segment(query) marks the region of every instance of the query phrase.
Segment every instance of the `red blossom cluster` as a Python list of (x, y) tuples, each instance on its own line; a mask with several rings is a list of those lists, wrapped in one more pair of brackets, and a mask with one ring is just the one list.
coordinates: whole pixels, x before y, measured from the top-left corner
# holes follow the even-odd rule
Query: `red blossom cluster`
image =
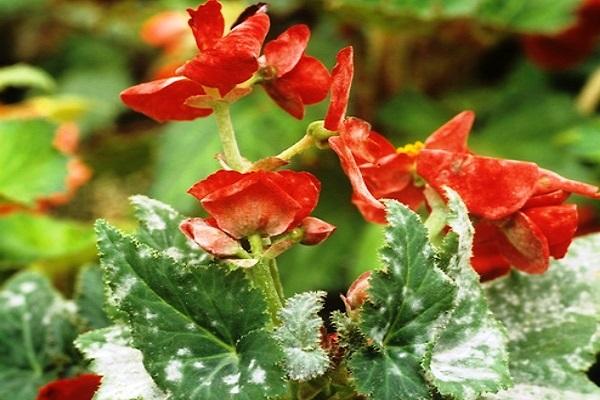
[(397, 149), (381, 135), (373, 131), (368, 123), (357, 118), (345, 117), (352, 77), (352, 49), (345, 49), (340, 52), (332, 77), (332, 92), (331, 103), (325, 121), (325, 128), (336, 131), (340, 134), (329, 138), (329, 143), (340, 159), (342, 167), (349, 178), (353, 189), (352, 201), (367, 220), (378, 223), (386, 223), (385, 209), (381, 199), (395, 199), (417, 210), (423, 203), (426, 184), (435, 189), (440, 196), (444, 197), (444, 187), (452, 188), (461, 196), (475, 222), (474, 254), (472, 260), (473, 267), (486, 279), (507, 273), (511, 265), (527, 273), (543, 273), (549, 267), (549, 257), (563, 258), (577, 229), (577, 207), (563, 202), (572, 193), (595, 198), (600, 198), (597, 187), (564, 178), (533, 163), (480, 156), (468, 151), (467, 141), (474, 119), (474, 113), (467, 111), (459, 114), (432, 134), (425, 142)]
[[(302, 118), (305, 105), (321, 101), (331, 92), (330, 104), (324, 122), (313, 137), (316, 142), (326, 141), (339, 158), (353, 189), (352, 201), (367, 220), (378, 223), (387, 223), (383, 198), (397, 200), (416, 210), (426, 205), (425, 188), (430, 187), (443, 199), (446, 186), (457, 192), (466, 204), (475, 225), (473, 267), (486, 279), (506, 273), (511, 265), (527, 273), (543, 273), (548, 267), (550, 257), (559, 258), (564, 256), (577, 228), (577, 208), (564, 202), (571, 193), (598, 198), (597, 187), (564, 178), (533, 163), (480, 156), (472, 153), (466, 145), (475, 115), (469, 110), (459, 114), (435, 132), (424, 142), (397, 148), (383, 136), (372, 130), (369, 122), (346, 115), (353, 75), (353, 50), (348, 46), (339, 52), (331, 76), (321, 62), (305, 53), (311, 31), (304, 25), (294, 25), (262, 48), (269, 28), (269, 18), (262, 3), (247, 9), (227, 33), (219, 2), (210, 0), (194, 10), (189, 9), (189, 22), (199, 53), (177, 70), (176, 76), (135, 86), (124, 91), (121, 98), (132, 108), (158, 120), (192, 119), (210, 114), (215, 101), (230, 102), (248, 93), (254, 84), (261, 84), (277, 104), (293, 116)], [(257, 163), (251, 171), (219, 171), (194, 185), (189, 191), (209, 214), (208, 218), (191, 218), (182, 223), (181, 230), (191, 239), (214, 256), (224, 258), (241, 266), (250, 266), (247, 238), (257, 235), (262, 238), (268, 255), (276, 256), (294, 243), (317, 244), (333, 233), (334, 227), (309, 215), (317, 204), (320, 184), (314, 176), (305, 172), (273, 171), (283, 163), (260, 170)], [(580, 11), (586, 25), (592, 20), (587, 11)], [(584, 9), (597, 5), (595, 1), (587, 1)]]
[[(254, 84), (261, 84), (276, 103), (293, 116), (300, 119), (304, 116), (304, 106), (322, 101), (328, 94), (330, 82), (329, 72), (318, 59), (304, 54), (310, 37), (310, 29), (305, 25), (294, 25), (263, 47), (263, 43), (270, 27), (270, 21), (264, 5), (248, 8), (230, 30), (226, 30), (220, 2), (210, 0), (195, 9), (188, 9), (190, 26), (198, 49), (197, 55), (177, 69), (173, 75), (131, 87), (121, 93), (122, 101), (133, 109), (158, 121), (179, 120), (191, 120), (212, 114), (211, 102), (217, 100), (232, 102), (249, 93)], [(173, 41), (179, 38), (180, 31), (156, 32), (155, 24), (146, 25), (147, 37), (161, 45), (172, 47)]]
[(577, 65), (592, 53), (600, 38), (600, 0), (583, 0), (577, 11), (575, 22), (564, 30), (554, 34), (543, 34), (527, 35), (522, 38), (522, 42), (525, 53), (533, 62), (542, 68), (550, 70), (560, 70), (570, 68)]

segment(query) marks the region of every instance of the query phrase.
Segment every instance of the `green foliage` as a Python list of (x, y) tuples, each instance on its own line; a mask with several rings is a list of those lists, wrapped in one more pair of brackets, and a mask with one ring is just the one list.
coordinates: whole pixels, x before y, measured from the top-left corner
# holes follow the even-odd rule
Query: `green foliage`
[(389, 28), (397, 28), (399, 23), (407, 24), (411, 18), (423, 20), (440, 20), (458, 18), (469, 18), (481, 24), (507, 30), (523, 32), (553, 32), (565, 27), (573, 21), (574, 11), (579, 4), (579, 0), (530, 0), (526, 2), (519, 0), (381, 0), (328, 0), (331, 7), (344, 13), (353, 19), (364, 18), (379, 20), (383, 19)]
[(600, 234), (576, 239), (571, 246), (568, 254), (564, 259), (552, 262), (551, 269), (541, 276), (513, 272), (509, 277), (491, 282), (487, 288), (491, 308), (499, 319), (506, 325), (509, 337), (510, 367), (516, 386), (489, 398), (501, 400), (516, 399), (531, 400), (592, 400), (600, 397), (600, 389), (586, 377), (585, 372), (595, 361), (595, 357), (600, 349), (600, 324), (598, 318), (600, 314), (600, 270), (596, 261), (600, 245)]
[(7, 67), (0, 68), (0, 91), (8, 87), (27, 87), (40, 89), (46, 91), (51, 91), (56, 88), (56, 84), (51, 76), (41, 69), (25, 64), (17, 64)]
[(266, 304), (257, 290), (252, 288), (241, 270), (227, 273), (216, 265), (208, 267), (187, 267), (112, 228), (102, 221), (96, 224), (102, 265), (110, 293), (109, 300), (119, 311), (132, 334), (134, 346), (143, 353), (145, 366), (160, 388), (170, 393), (174, 399), (257, 399), (280, 395), (285, 389), (281, 367), (282, 355), (277, 344), (266, 330), (267, 321)]
[(104, 310), (104, 305), (105, 301), (103, 288), (102, 273), (99, 267), (95, 265), (87, 265), (81, 269), (77, 278), (75, 293), (75, 301), (77, 305), (79, 313), (79, 317), (83, 320), (86, 328), (91, 329), (101, 329), (111, 324)]
[(14, 213), (0, 218), (0, 264), (6, 264), (14, 266), (24, 265), (36, 262), (65, 263), (69, 265), (73, 265), (87, 261), (95, 254), (94, 237), (93, 229), (88, 225), (77, 222), (57, 219), (46, 216), (29, 213)]
[(211, 258), (192, 242), (188, 241), (184, 235), (179, 231), (179, 224), (186, 218), (165, 203), (140, 195), (130, 197), (130, 202), (134, 205), (136, 218), (140, 223), (140, 228), (137, 233), (137, 239), (141, 242), (161, 252), (179, 262), (192, 265), (208, 265)]
[(404, 206), (394, 202), (388, 202), (388, 218), (389, 226), (386, 230), (386, 245), (381, 251), (381, 257), (386, 269), (374, 272), (370, 279), (369, 300), (363, 307), (361, 313), (361, 329), (366, 337), (373, 341), (374, 347), (362, 349), (352, 356), (349, 364), (359, 392), (366, 394), (376, 400), (383, 400), (401, 397), (413, 399), (430, 399), (431, 395), (421, 365), (427, 346), (433, 338), (441, 317), (452, 306), (455, 290), (453, 283), (436, 265), (434, 250), (429, 243), (426, 230), (418, 216)]
[(65, 185), (67, 157), (59, 152), (52, 144), (57, 126), (45, 120), (38, 119), (30, 120), (10, 120), (0, 121), (0, 179), (0, 196), (14, 202), (34, 205), (36, 199), (65, 191)]
[(322, 309), (325, 292), (306, 292), (294, 296), (286, 300), (285, 306), (280, 312), (281, 326), (275, 331), (275, 337), (281, 345), (285, 355), (285, 365), (286, 371), (291, 379), (299, 381), (304, 381), (312, 379), (324, 374), (329, 366), (329, 360), (327, 354), (321, 346), (321, 329), (324, 323), (317, 313)]
[(507, 338), (504, 327), (497, 321), (489, 308), (477, 274), (470, 265), (471, 251), (474, 231), (469, 219), (467, 210), (460, 198), (454, 191), (448, 188), (448, 224), (452, 230), (452, 235), (458, 235), (458, 240), (450, 240), (445, 250), (450, 255), (441, 257), (448, 260), (444, 270), (456, 283), (458, 289), (453, 308), (443, 328), (436, 337), (425, 359), (425, 367), (428, 371), (429, 378), (441, 394), (464, 400), (477, 399), (483, 392), (495, 392), (510, 385), (511, 381), (508, 366)]
[(75, 308), (72, 303), (64, 300), (51, 286), (47, 279), (35, 273), (25, 272), (14, 277), (7, 282), (0, 294), (0, 399), (29, 400), (35, 398), (39, 387), (58, 376), (69, 362), (73, 353), (72, 342), (77, 335), (73, 324)]
[(77, 348), (89, 359), (93, 360), (91, 367), (94, 372), (102, 376), (101, 385), (94, 397), (95, 400), (166, 400), (167, 396), (158, 388), (144, 367), (142, 352), (132, 347), (132, 340), (130, 332), (124, 326), (115, 325), (110, 327), (93, 331), (79, 336), (76, 341)]

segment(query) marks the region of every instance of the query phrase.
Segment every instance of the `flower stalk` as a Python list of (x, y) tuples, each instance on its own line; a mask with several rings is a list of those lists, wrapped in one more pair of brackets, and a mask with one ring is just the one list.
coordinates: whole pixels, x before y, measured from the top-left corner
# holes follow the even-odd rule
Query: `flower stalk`
[(248, 167), (248, 163), (242, 156), (240, 152), (232, 122), (229, 109), (229, 105), (227, 102), (218, 100), (213, 103), (213, 109), (216, 122), (225, 160), (228, 165), (233, 169), (239, 171), (243, 171)]

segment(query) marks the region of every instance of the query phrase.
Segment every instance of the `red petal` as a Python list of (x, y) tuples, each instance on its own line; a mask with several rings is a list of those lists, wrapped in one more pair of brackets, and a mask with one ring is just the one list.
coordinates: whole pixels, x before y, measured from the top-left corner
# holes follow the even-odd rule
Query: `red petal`
[(219, 170), (203, 180), (198, 182), (191, 187), (187, 192), (195, 197), (199, 200), (201, 200), (209, 194), (222, 188), (233, 184), (243, 178), (244, 174), (236, 171), (231, 171)]
[(599, 188), (595, 186), (565, 178), (551, 171), (540, 168), (540, 177), (536, 186), (536, 194), (540, 194), (558, 190), (563, 190), (567, 192), (575, 193), (584, 196), (595, 198), (600, 198)]
[(293, 227), (298, 224), (314, 210), (318, 202), (321, 185), (317, 178), (311, 174), (306, 172), (284, 171), (270, 173), (269, 176), (274, 182), (299, 204), (301, 208), (298, 212), (291, 227)]
[(304, 237), (301, 243), (307, 245), (315, 245), (320, 243), (327, 239), (331, 234), (335, 231), (336, 227), (326, 222), (314, 217), (307, 217), (302, 220), (301, 226), (304, 230)]
[(537, 165), (533, 163), (476, 156), (465, 153), (454, 153), (442, 150), (433, 150), (423, 149), (417, 157), (417, 173), (440, 193), (444, 193), (443, 186), (448, 186), (458, 192), (471, 214), (491, 219), (501, 219), (519, 210), (533, 194), (539, 174)]
[(330, 137), (328, 141), (332, 149), (338, 156), (340, 160), (342, 168), (348, 177), (353, 188), (353, 201), (357, 206), (365, 218), (370, 221), (380, 223), (385, 223), (385, 208), (382, 203), (375, 199), (368, 189), (364, 181), (358, 166), (350, 149), (341, 137)]
[(429, 136), (429, 137), (425, 142), (425, 148), (443, 150), (460, 153), (467, 152), (467, 142), (470, 131), (474, 121), (475, 115), (472, 111), (464, 111), (453, 118)]
[(298, 94), (279, 86), (279, 80), (265, 82), (263, 85), (270, 97), (284, 110), (297, 119), (303, 119), (304, 115), (304, 104), (301, 98)]
[(522, 212), (542, 231), (548, 242), (550, 253), (554, 258), (558, 259), (564, 257), (575, 233), (577, 230), (578, 222), (577, 209), (576, 205), (571, 204), (567, 205), (563, 205), (532, 208)]
[(317, 103), (324, 99), (327, 95), (330, 84), (330, 77), (327, 70), (320, 61), (312, 57), (307, 56), (303, 56), (295, 67), (290, 72), (283, 76), (267, 82), (264, 85), (267, 92), (281, 107), (293, 116), (301, 120), (304, 115), (304, 105)]
[(198, 49), (205, 50), (213, 47), (218, 40), (223, 37), (224, 29), (224, 19), (221, 10), (221, 5), (218, 1), (210, 0), (199, 6), (196, 10), (190, 9), (187, 10), (190, 16), (190, 18), (188, 22), (195, 38)]
[(40, 389), (38, 393), (37, 400), (92, 400), (94, 394), (100, 386), (101, 377), (93, 374), (85, 374), (72, 378), (57, 380), (49, 383)]
[(339, 51), (337, 55), (337, 62), (332, 71), (331, 90), (331, 95), (330, 104), (325, 119), (324, 128), (334, 131), (338, 130), (345, 116), (347, 109), (353, 75), (353, 48), (350, 46)]
[(187, 18), (183, 13), (172, 11), (165, 11), (157, 14), (145, 21), (141, 28), (140, 35), (143, 41), (151, 46), (167, 48), (180, 41), (182, 37), (186, 32), (187, 28), (186, 22)]
[(247, 19), (236, 27), (224, 37), (216, 42), (213, 47), (201, 53), (182, 67), (182, 73), (189, 78), (205, 86), (219, 88), (222, 93), (226, 93), (236, 85), (249, 79), (258, 70), (258, 63), (257, 59), (263, 42), (269, 28), (269, 18), (264, 12), (259, 12)]
[(399, 192), (387, 194), (381, 198), (393, 199), (398, 201), (406, 205), (413, 210), (416, 210), (420, 207), (424, 200), (423, 187), (415, 186), (412, 182)]
[(525, 204), (522, 209), (524, 209), (536, 207), (540, 207), (553, 205), (557, 205), (561, 204), (569, 197), (570, 193), (562, 190), (556, 190), (544, 194), (532, 196)]
[(234, 256), (242, 249), (239, 243), (221, 230), (209, 224), (203, 218), (189, 218), (181, 222), (179, 229), (191, 240), (197, 244), (203, 249), (215, 256), (222, 257)]
[(350, 149), (357, 162), (374, 162), (377, 158), (371, 151), (372, 149), (370, 140), (371, 126), (369, 123), (359, 118), (349, 117), (344, 120), (339, 128), (340, 136), (344, 142)]
[(506, 259), (515, 267), (527, 273), (538, 274), (545, 272), (548, 268), (550, 255), (548, 242), (543, 232), (528, 216), (521, 212), (517, 212), (514, 216), (500, 227), (505, 240), (500, 240), (498, 244), (500, 250)]
[(405, 154), (392, 154), (382, 158), (373, 163), (359, 165), (360, 170), (369, 190), (375, 198), (390, 198), (388, 195), (404, 190), (412, 181), (412, 176), (411, 171), (414, 166), (414, 159)]
[(285, 232), (294, 222), (297, 215), (303, 207), (292, 197), (268, 177), (270, 173), (260, 171), (246, 174), (241, 179), (230, 185), (221, 188), (211, 193), (202, 199), (201, 203), (207, 212), (216, 220), (219, 227), (232, 236), (238, 239), (256, 233), (275, 235)]
[(184, 104), (187, 99), (192, 96), (204, 94), (203, 88), (197, 83), (182, 77), (173, 77), (166, 79), (153, 81), (137, 85), (124, 90), (120, 95), (123, 102), (132, 109), (160, 122), (171, 120), (192, 120), (196, 118), (206, 116), (212, 113), (212, 109), (201, 109), (190, 107)]
[(263, 51), (268, 65), (274, 67), (276, 71), (276, 76), (280, 77), (289, 72), (298, 64), (307, 46), (310, 36), (310, 30), (305, 24), (300, 24), (292, 26), (275, 39), (266, 44)]
[(505, 240), (502, 234), (498, 228), (488, 221), (482, 220), (475, 227), (475, 232), (473, 244), (473, 255), (471, 259), (471, 264), (474, 270), (481, 276), (482, 280), (488, 280), (502, 275), (510, 271), (510, 264), (504, 257), (500, 251), (499, 246), (500, 241)]

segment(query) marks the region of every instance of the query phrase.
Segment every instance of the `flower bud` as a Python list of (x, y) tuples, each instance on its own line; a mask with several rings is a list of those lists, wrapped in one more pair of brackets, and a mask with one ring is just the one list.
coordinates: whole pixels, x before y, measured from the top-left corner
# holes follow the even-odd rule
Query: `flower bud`
[(315, 245), (320, 243), (325, 240), (335, 231), (336, 227), (326, 222), (314, 217), (307, 217), (302, 220), (302, 227), (304, 231), (304, 236), (301, 243), (305, 245)]
[(347, 292), (346, 296), (341, 296), (346, 306), (347, 311), (350, 312), (357, 309), (361, 307), (368, 297), (369, 281), (371, 275), (371, 271), (367, 271), (360, 275), (351, 285)]

